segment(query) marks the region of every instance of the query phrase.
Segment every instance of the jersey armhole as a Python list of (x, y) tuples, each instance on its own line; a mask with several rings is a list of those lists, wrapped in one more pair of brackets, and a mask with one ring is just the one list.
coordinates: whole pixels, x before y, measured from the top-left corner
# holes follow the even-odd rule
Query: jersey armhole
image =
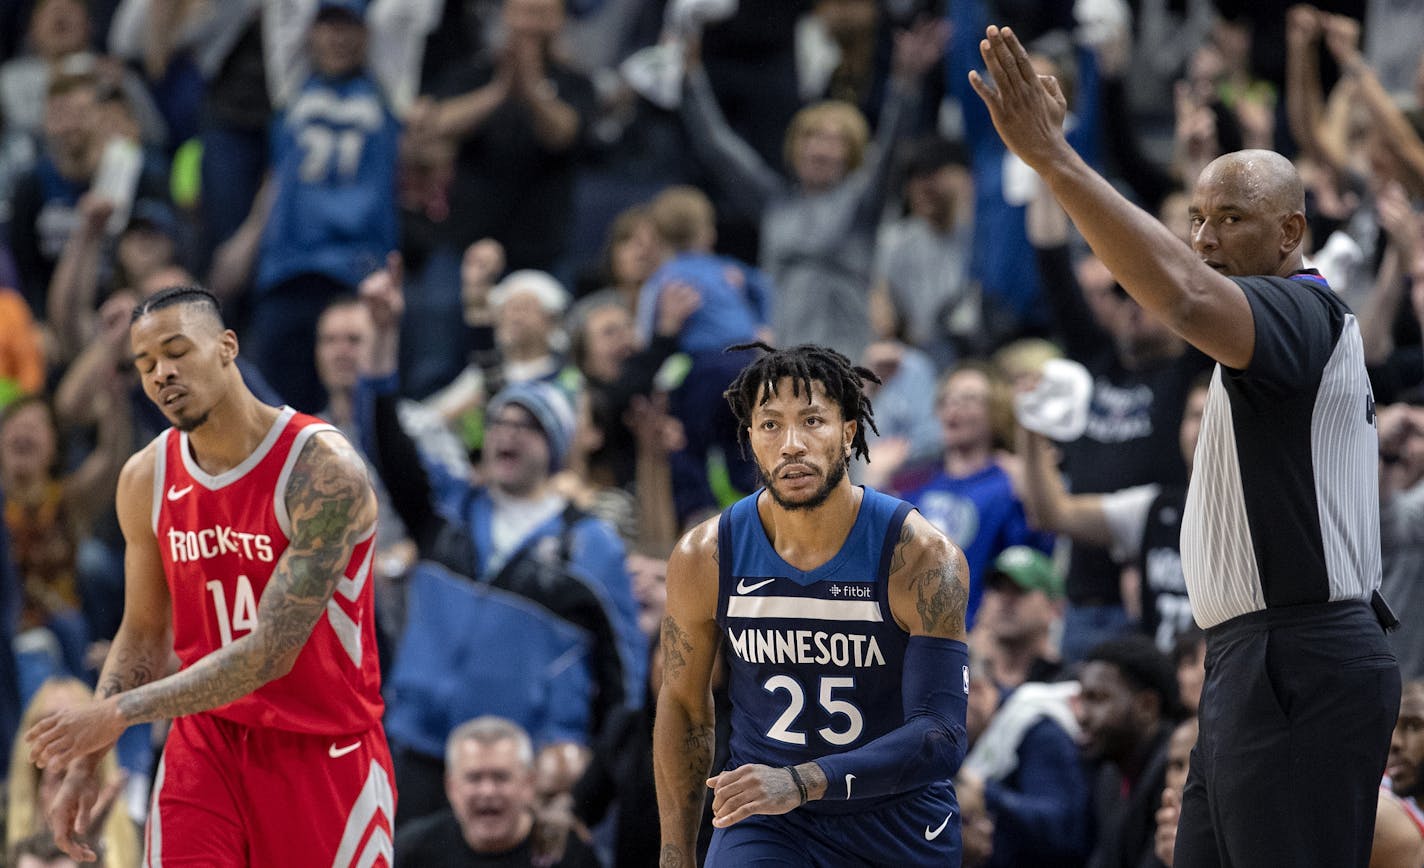
[(172, 429), (166, 429), (157, 436), (155, 443), (155, 455), (151, 510), (151, 522), (155, 537), (157, 537), (166, 473), (166, 463), (169, 439)]
[(318, 433), (329, 431), (340, 433), (334, 426), (324, 423), (313, 423), (302, 427), (296, 434), (289, 449), (274, 487), (273, 502), (275, 518), (284, 536), (290, 541), (292, 535), (289, 515), (286, 502), (286, 491), (294, 468), (310, 438)]
[(890, 587), (889, 582), (890, 565), (904, 524), (909, 514), (915, 508), (911, 503), (900, 501), (887, 524), (886, 532), (882, 543), (877, 571), (877, 602), (880, 607), (885, 623), (899, 627), (891, 608), (889, 600)]
[(733, 556), (731, 522), (732, 506), (722, 512), (718, 522), (717, 549), (715, 559), (718, 565), (718, 601), (716, 615), (716, 620), (719, 625), (725, 623), (733, 570)]

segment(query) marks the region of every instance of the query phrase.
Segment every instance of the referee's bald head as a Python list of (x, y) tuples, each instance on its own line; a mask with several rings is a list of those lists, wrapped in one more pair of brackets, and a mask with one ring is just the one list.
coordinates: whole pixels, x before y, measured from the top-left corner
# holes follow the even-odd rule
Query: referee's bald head
[(1198, 184), (1225, 184), (1267, 213), (1285, 215), (1298, 212), (1303, 214), (1305, 209), (1304, 187), (1298, 172), (1291, 161), (1277, 152), (1261, 149), (1248, 149), (1225, 154), (1212, 161), (1202, 172)]
[(1269, 150), (1242, 150), (1216, 158), (1201, 172), (1189, 206), (1192, 222), (1191, 246), (1208, 266), (1227, 276), (1291, 275), (1302, 268), (1306, 227), (1303, 184), (1293, 164), (1281, 155)]

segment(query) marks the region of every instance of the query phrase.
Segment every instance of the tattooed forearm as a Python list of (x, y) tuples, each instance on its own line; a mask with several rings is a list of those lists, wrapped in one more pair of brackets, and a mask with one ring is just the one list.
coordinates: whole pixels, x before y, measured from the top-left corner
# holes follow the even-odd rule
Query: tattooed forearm
[(660, 866), (693, 866), (696, 841), (704, 804), (709, 792), (705, 783), (713, 757), (715, 731), (710, 692), (701, 689), (697, 695), (705, 697), (705, 701), (695, 701), (689, 706), (674, 696), (676, 688), (665, 684), (659, 697), (654, 723), (654, 768), (663, 848), (661, 852)]
[(914, 575), (909, 586), (916, 596), (916, 607), (925, 632), (934, 635), (961, 636), (964, 632), (964, 623), (968, 594), (962, 577), (958, 557)]
[(96, 695), (102, 699), (145, 685), (159, 678), (165, 670), (168, 656), (166, 642), (149, 643), (145, 646), (133, 640), (121, 636), (116, 638), (105, 662)]
[(683, 754), (685, 758), (685, 772), (688, 782), (685, 800), (689, 809), (699, 815), (708, 792), (704, 782), (712, 761), (715, 743), (715, 731), (713, 726), (689, 723), (684, 733), (683, 746)]
[(254, 631), (211, 653), (184, 671), (122, 694), (118, 706), (131, 723), (175, 717), (217, 707), (246, 695), (289, 671), (325, 608), (357, 543), (375, 526), (375, 502), (360, 458), (344, 440), (316, 435), (308, 441), (293, 469), (286, 492), (291, 538), (260, 598)]

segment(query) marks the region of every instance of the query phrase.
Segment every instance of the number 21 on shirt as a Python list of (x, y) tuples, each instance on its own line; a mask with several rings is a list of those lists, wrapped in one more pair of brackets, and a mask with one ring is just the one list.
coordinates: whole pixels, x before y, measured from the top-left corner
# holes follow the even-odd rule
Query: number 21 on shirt
[(205, 586), (212, 598), (222, 646), (227, 646), (233, 641), (237, 632), (250, 633), (256, 626), (256, 605), (251, 583), (246, 575), (239, 575), (235, 587), (234, 598), (230, 609), (226, 592), (222, 582), (218, 580), (208, 581)]

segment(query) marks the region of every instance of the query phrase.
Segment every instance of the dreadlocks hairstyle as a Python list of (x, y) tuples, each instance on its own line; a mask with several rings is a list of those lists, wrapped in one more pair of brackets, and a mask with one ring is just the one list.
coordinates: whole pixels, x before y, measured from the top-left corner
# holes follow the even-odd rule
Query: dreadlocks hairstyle
[(746, 432), (750, 426), (754, 408), (769, 401), (776, 385), (782, 378), (792, 378), (793, 396), (799, 397), (804, 389), (809, 401), (813, 381), (821, 383), (830, 399), (840, 406), (843, 419), (857, 421), (857, 428), (851, 444), (853, 456), (868, 458), (866, 429), (879, 433), (874, 421), (872, 403), (862, 392), (865, 381), (881, 384), (880, 378), (869, 369), (855, 365), (846, 356), (831, 348), (812, 344), (804, 344), (788, 349), (778, 350), (761, 341), (729, 346), (726, 353), (757, 349), (765, 353), (744, 368), (729, 386), (724, 395), (738, 421), (738, 440), (745, 446)]
[(216, 296), (206, 289), (193, 285), (180, 285), (166, 288), (143, 300), (133, 310), (131, 323), (148, 314), (172, 306), (182, 304), (196, 305), (203, 308), (218, 321), (220, 326), (224, 325), (220, 303)]

